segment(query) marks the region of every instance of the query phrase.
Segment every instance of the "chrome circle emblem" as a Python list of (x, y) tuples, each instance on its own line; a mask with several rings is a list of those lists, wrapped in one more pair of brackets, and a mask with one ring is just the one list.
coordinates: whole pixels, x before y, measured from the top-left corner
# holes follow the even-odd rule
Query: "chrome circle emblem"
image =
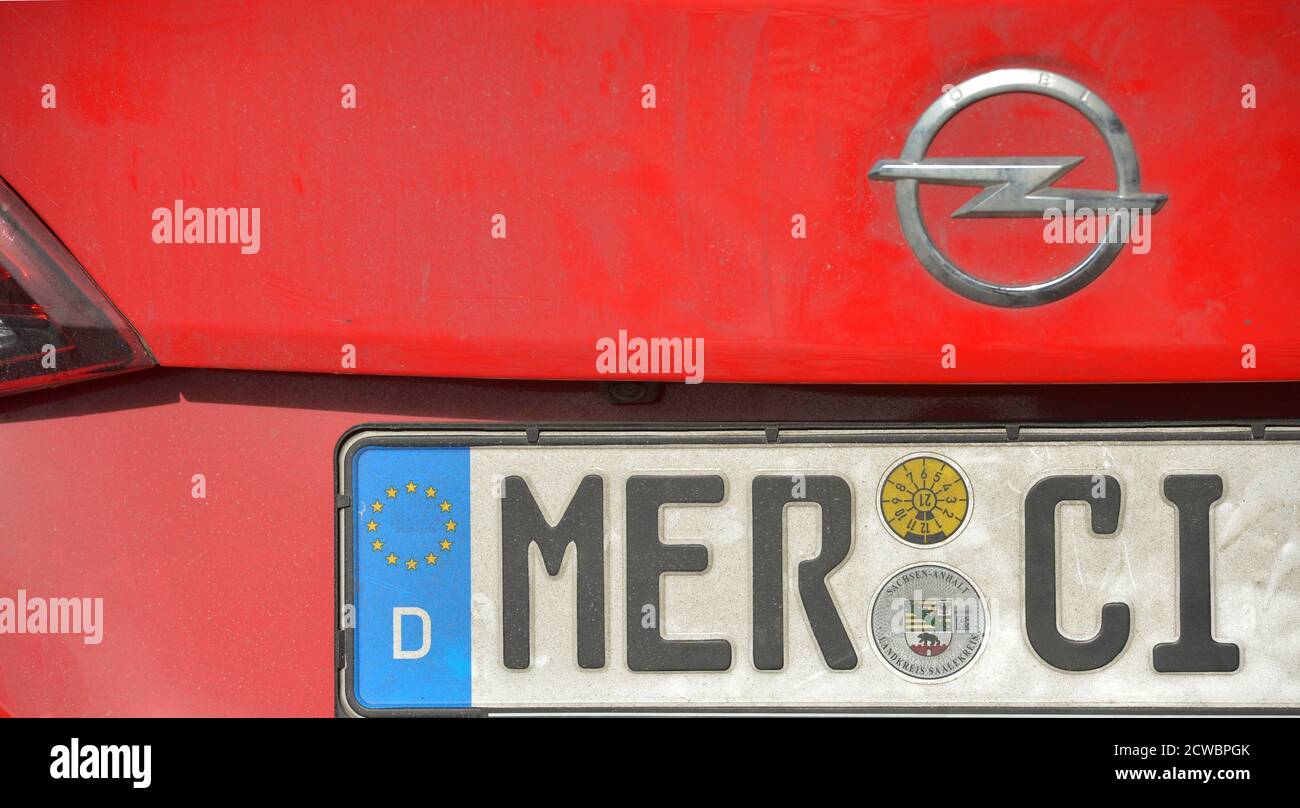
[[(1124, 125), (1105, 102), (1081, 84), (1058, 74), (1032, 69), (1001, 69), (975, 76), (953, 87), (924, 112), (909, 134), (899, 160), (879, 160), (868, 173), (871, 179), (895, 182), (897, 208), (903, 233), (913, 252), (933, 277), (955, 292), (975, 301), (1005, 307), (1030, 307), (1060, 300), (1094, 281), (1118, 256), (1125, 244), (1119, 233), (1127, 231), (1126, 217), (1133, 211), (1158, 212), (1167, 196), (1140, 192), (1140, 177), (1136, 151)], [(956, 265), (936, 247), (921, 217), (917, 186), (920, 182), (985, 188), (953, 214), (953, 218), (1040, 218), (1050, 209), (1084, 208), (1114, 211), (1116, 227), (1107, 228), (1087, 257), (1054, 279), (1021, 285), (1003, 285), (977, 278)], [(961, 110), (982, 99), (1006, 93), (1033, 93), (1062, 101), (1083, 115), (1103, 136), (1114, 163), (1118, 188), (1116, 192), (1057, 188), (1050, 185), (1082, 162), (1082, 157), (990, 157), (926, 159), (927, 150), (942, 127)]]

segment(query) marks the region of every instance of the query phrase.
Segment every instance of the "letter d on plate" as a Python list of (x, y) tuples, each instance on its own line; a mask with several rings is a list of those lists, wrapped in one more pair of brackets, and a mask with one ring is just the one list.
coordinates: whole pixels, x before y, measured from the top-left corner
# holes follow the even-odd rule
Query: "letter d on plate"
[[(431, 643), (431, 624), (429, 614), (424, 610), (417, 607), (393, 607), (393, 659), (420, 659), (428, 653)], [(402, 637), (403, 627), (403, 617), (417, 617), (421, 623), (422, 642), (417, 650), (404, 650)]]

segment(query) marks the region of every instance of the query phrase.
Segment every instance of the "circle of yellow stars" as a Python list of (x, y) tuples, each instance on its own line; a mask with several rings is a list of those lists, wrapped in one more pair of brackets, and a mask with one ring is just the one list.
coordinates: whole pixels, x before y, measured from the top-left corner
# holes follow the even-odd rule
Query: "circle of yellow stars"
[[(426, 499), (438, 500), (438, 490), (432, 486), (427, 486), (422, 489), (415, 481), (409, 481), (400, 488), (391, 485), (383, 491), (384, 497), (368, 504), (369, 512), (365, 526), (368, 533), (379, 533), (382, 524), (377, 520), (383, 516), (385, 506), (393, 503), (384, 501), (397, 499), (404, 489), (405, 494), (416, 495), (422, 492)], [(445, 498), (437, 503), (440, 512), (448, 515), (446, 522), (442, 523), (445, 533), (444, 537), (438, 544), (438, 549), (445, 553), (451, 551), (454, 543), (451, 539), (458, 526), (451, 514), (454, 505)], [(421, 566), (419, 561), (413, 557), (403, 560), (390, 550), (388, 554), (383, 557), (387, 565), (412, 571), (416, 570)], [(385, 548), (385, 541), (377, 535), (369, 542), (372, 552), (382, 552)], [(440, 556), (432, 549), (423, 559), (425, 566), (436, 566)]]

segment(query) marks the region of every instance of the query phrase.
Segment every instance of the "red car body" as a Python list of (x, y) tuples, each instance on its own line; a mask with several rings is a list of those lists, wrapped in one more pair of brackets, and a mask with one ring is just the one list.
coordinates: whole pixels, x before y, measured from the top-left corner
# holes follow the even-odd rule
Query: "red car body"
[[(1019, 421), (1113, 419), (1270, 419), (1296, 416), (1300, 375), (1300, 230), (1294, 221), (1300, 177), (1298, 5), (1278, 2), (1056, 3), (733, 2), (363, 3), (269, 2), (3, 4), (0, 8), (0, 175), (57, 236), (134, 329), (160, 368), (0, 399), (0, 490), (6, 536), (0, 543), (0, 590), (105, 597), (105, 642), (89, 647), (75, 637), (0, 637), (0, 711), (15, 715), (333, 715), (335, 529), (330, 504), (335, 440), (361, 421), (800, 420)], [(896, 157), (915, 120), (949, 85), (1000, 67), (1031, 67), (1071, 77), (1107, 100), (1133, 137), (1145, 190), (1169, 195), (1146, 254), (1123, 253), (1094, 283), (1057, 303), (1029, 308), (992, 307), (952, 293), (928, 275), (902, 239), (892, 186), (867, 179), (877, 159)], [(1102, 137), (1064, 105), (1041, 99), (992, 98), (943, 130), (935, 155), (1083, 154), (1071, 184), (1107, 188), (1116, 180)], [(1041, 279), (1087, 251), (1043, 245), (1040, 222), (946, 219), (971, 189), (931, 188), (922, 202), (938, 243), (990, 277), (1015, 284)], [(704, 339), (707, 381), (758, 384), (670, 388), (660, 403), (617, 408), (597, 395), (596, 341), (619, 334)], [(260, 245), (157, 243), (155, 211), (176, 204), (261, 209)], [(806, 238), (792, 238), (794, 216), (806, 221)]]

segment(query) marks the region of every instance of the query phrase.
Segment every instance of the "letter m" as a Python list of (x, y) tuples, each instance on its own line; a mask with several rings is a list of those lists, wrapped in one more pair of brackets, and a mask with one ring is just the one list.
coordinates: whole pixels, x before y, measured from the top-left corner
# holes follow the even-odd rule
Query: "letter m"
[(576, 606), (578, 664), (584, 668), (602, 668), (605, 664), (604, 525), (603, 481), (599, 476), (589, 475), (583, 478), (560, 520), (554, 525), (548, 524), (526, 480), (517, 476), (506, 477), (501, 505), (503, 660), (508, 669), (527, 669), (531, 660), (530, 630), (531, 626), (530, 545), (537, 544), (548, 575), (558, 577), (569, 545), (576, 544), (577, 566)]

